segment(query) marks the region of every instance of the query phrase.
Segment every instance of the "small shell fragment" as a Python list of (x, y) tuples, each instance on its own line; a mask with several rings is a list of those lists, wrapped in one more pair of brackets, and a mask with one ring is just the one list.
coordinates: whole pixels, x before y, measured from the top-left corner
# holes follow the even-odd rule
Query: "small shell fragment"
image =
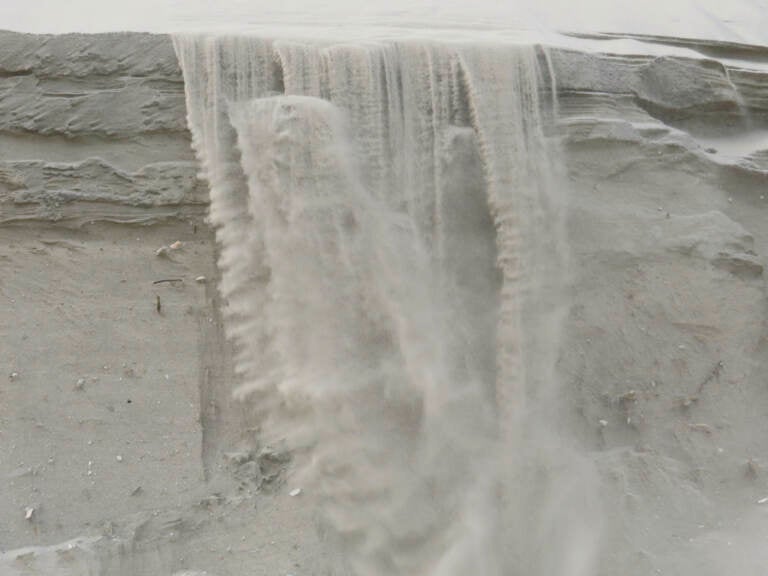
[(27, 507), (25, 510), (25, 519), (28, 521), (32, 521), (35, 512), (35, 508), (31, 507)]
[(201, 284), (206, 282), (206, 277), (201, 275), (201, 276), (196, 277), (195, 280), (197, 283), (201, 283)]
[(768, 497), (766, 497), (761, 499), (756, 503), (760, 504), (763, 504), (768, 503)]
[(297, 489), (293, 489), (289, 494), (291, 497), (295, 497), (300, 495), (302, 493), (302, 489), (300, 488), (295, 488)]

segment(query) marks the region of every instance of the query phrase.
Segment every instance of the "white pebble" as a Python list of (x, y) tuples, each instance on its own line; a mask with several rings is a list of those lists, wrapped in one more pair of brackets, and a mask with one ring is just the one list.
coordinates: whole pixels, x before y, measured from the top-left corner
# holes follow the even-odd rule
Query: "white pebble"
[(301, 494), (302, 493), (302, 489), (301, 488), (297, 488), (293, 490), (288, 494), (292, 497), (295, 497)]

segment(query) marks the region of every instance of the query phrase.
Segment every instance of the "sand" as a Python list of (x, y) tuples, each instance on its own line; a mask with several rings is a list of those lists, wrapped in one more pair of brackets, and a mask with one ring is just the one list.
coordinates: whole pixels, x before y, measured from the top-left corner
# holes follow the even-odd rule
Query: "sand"
[[(0, 574), (198, 574), (331, 574), (332, 548), (318, 536), (312, 486), (299, 481), (291, 455), (264, 443), (250, 405), (235, 402), (230, 393), (241, 384), (224, 331), (213, 230), (206, 221), (207, 186), (193, 177), (198, 172), (186, 127), (183, 82), (169, 37), (156, 35), (28, 36), (4, 33), (0, 61), (0, 239), (0, 367), (0, 518)], [(558, 88), (559, 124), (570, 194), (568, 233), (574, 272), (557, 368), (563, 382), (561, 427), (598, 472), (600, 513), (598, 574), (759, 574), (765, 563), (767, 474), (765, 360), (766, 149), (765, 50), (752, 46), (685, 44), (696, 58), (681, 56), (670, 39), (632, 57), (590, 50), (553, 49), (550, 60)], [(158, 257), (157, 249), (182, 243)]]

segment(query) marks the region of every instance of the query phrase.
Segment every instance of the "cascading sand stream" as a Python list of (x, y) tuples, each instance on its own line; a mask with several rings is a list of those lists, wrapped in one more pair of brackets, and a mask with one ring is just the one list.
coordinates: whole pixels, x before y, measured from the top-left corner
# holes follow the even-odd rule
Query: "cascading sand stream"
[(408, 41), (348, 45), (235, 37), (183, 36), (174, 39), (186, 81), (188, 114), (194, 145), (211, 188), (211, 217), (221, 245), (222, 292), (228, 302), (227, 331), (237, 347), (237, 366), (244, 383), (236, 394), (255, 396), (265, 441), (283, 444), (297, 454), (340, 559), (339, 573), (362, 575), (590, 575), (598, 540), (589, 468), (557, 434), (558, 392), (556, 369), (560, 322), (566, 307), (567, 253), (564, 232), (564, 196), (557, 150), (547, 139), (539, 100), (541, 51), (532, 47), (449, 45)]

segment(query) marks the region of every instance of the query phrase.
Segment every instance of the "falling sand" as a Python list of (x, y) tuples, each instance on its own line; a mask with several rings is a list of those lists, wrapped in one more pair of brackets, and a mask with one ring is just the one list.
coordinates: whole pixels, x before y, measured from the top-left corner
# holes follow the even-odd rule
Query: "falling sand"
[(338, 572), (359, 575), (592, 575), (600, 538), (600, 515), (593, 467), (557, 426), (564, 403), (556, 367), (568, 298), (569, 258), (564, 215), (569, 192), (552, 122), (557, 109), (548, 52), (538, 47), (500, 43), (492, 45), (430, 43), (411, 40), (346, 44), (239, 37), (176, 36), (175, 44), (185, 77), (189, 127), (211, 191), (210, 218), (217, 231), (227, 334), (237, 347), (236, 366), (243, 382), (235, 395), (254, 399), (264, 441), (296, 453), (298, 470), (320, 509), (325, 540), (338, 559)]

